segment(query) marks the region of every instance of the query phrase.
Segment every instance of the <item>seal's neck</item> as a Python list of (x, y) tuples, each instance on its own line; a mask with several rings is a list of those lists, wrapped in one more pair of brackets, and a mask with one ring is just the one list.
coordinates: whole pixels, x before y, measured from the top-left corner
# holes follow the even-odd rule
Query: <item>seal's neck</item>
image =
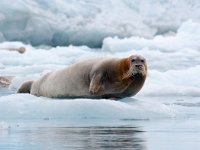
[(129, 70), (130, 66), (129, 59), (127, 58), (123, 58), (125, 59), (120, 59), (119, 67), (118, 71), (119, 69), (119, 73), (120, 77), (119, 75), (119, 81), (121, 81), (126, 85), (130, 85), (131, 84), (133, 80), (130, 78), (132, 77), (126, 76)]
[(129, 61), (128, 58), (122, 58), (124, 59), (120, 59), (119, 65), (119, 69), (117, 70), (119, 70), (120, 78), (122, 79), (125, 73), (126, 74), (127, 73), (130, 67)]

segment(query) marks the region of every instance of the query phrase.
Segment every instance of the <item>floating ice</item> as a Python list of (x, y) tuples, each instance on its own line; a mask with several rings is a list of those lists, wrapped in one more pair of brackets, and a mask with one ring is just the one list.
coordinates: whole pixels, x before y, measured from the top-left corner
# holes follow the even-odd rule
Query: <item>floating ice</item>
[[(79, 118), (85, 119), (83, 118), (113, 119), (144, 119), (153, 119), (174, 117), (176, 113), (174, 110), (161, 103), (153, 102), (138, 101), (138, 100), (131, 98), (124, 99), (123, 101), (103, 100), (78, 99), (74, 100), (66, 99), (55, 99), (40, 97), (36, 97), (29, 94), (12, 94), (14, 95), (4, 96), (0, 97), (0, 108), (1, 112), (0, 115), (0, 119), (23, 119), (27, 118), (40, 119), (48, 118), (53, 119), (64, 119), (62, 118), (68, 119), (72, 118), (75, 119)], [(152, 107), (156, 105), (158, 107)]]

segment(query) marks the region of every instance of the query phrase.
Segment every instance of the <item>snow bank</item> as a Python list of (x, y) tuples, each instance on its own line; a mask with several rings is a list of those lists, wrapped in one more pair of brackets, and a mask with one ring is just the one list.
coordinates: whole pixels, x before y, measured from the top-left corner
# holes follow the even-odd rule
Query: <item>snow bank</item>
[(145, 85), (140, 95), (149, 96), (191, 96), (200, 97), (200, 82), (199, 78), (200, 72), (200, 65), (198, 65), (198, 66), (183, 70), (170, 70), (165, 72), (161, 72), (154, 70), (150, 70), (149, 73), (149, 77), (148, 77)]
[(133, 49), (139, 50), (146, 47), (150, 49), (158, 50), (166, 52), (173, 51), (177, 51), (188, 48), (195, 49), (200, 49), (200, 43), (196, 41), (200, 40), (200, 24), (191, 20), (188, 20), (182, 24), (178, 30), (176, 35), (170, 35), (166, 37), (162, 36), (156, 36), (152, 39), (147, 39), (138, 37), (134, 37), (134, 36), (129, 38), (119, 39), (118, 37), (112, 38), (111, 37), (104, 39), (103, 44), (103, 48), (101, 48), (105, 51), (125, 51)]
[(30, 43), (33, 45), (52, 45), (52, 46), (73, 44), (74, 45), (87, 45), (93, 47), (100, 47), (104, 38), (110, 36), (126, 37), (135, 36), (147, 37), (150, 38), (157, 34), (161, 34), (176, 30), (182, 22), (190, 18), (199, 21), (200, 16), (199, 9), (199, 0), (184, 0), (180, 1), (168, 0), (163, 1), (149, 0), (150, 1), (142, 0), (104, 0), (100, 1), (84, 0), (80, 1), (74, 0), (63, 1), (59, 0), (18, 0), (10, 4), (10, 2), (6, 0), (0, 0), (0, 41), (22, 41), (26, 43)]

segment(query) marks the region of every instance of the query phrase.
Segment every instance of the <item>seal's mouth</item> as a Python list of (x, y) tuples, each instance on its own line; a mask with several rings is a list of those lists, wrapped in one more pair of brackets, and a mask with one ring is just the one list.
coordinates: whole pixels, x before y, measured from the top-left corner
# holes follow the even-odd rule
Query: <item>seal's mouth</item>
[(123, 78), (139, 76), (146, 76), (146, 73), (145, 66), (141, 65), (135, 65), (131, 66), (131, 67), (123, 76)]
[(137, 67), (139, 68), (134, 68), (136, 69), (132, 72), (132, 76), (139, 75), (144, 75), (145, 73), (145, 71), (143, 67)]
[(133, 73), (132, 76), (140, 75), (143, 76), (145, 74), (142, 72), (136, 72), (138, 73)]

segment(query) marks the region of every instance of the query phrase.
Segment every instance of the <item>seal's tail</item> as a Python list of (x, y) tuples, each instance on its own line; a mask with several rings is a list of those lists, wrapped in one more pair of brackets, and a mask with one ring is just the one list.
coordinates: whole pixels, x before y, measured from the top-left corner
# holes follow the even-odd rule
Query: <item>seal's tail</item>
[(17, 93), (30, 93), (31, 89), (31, 88), (33, 81), (27, 81), (23, 83), (17, 91)]

